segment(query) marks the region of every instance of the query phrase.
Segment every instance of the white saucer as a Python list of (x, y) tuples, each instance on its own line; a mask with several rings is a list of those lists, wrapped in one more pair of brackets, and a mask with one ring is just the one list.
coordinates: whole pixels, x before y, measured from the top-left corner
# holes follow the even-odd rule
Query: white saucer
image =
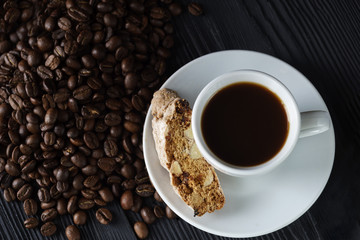
[[(265, 175), (245, 179), (232, 177), (217, 172), (226, 198), (225, 206), (221, 210), (199, 217), (193, 217), (193, 212), (175, 193), (170, 185), (168, 173), (159, 163), (153, 140), (151, 123), (152, 117), (149, 110), (144, 124), (143, 141), (144, 154), (146, 166), (153, 184), (164, 201), (176, 214), (189, 223), (198, 228), (217, 235), (231, 237), (253, 237), (273, 232), (293, 222), (309, 209), (319, 196), (327, 182), (332, 168), (335, 151), (335, 138), (332, 123), (329, 130), (324, 133), (311, 137), (300, 139), (292, 154), (278, 167), (273, 171)], [(315, 110), (323, 110), (328, 111), (323, 99), (311, 83), (298, 71), (283, 61), (267, 55), (255, 52), (239, 50), (212, 53), (201, 57), (185, 65), (172, 75), (162, 87), (170, 88), (178, 92), (181, 97), (186, 99), (193, 105), (198, 94), (209, 81), (226, 72), (242, 69), (254, 69), (270, 74), (285, 84), (293, 94), (299, 106), (300, 111)]]

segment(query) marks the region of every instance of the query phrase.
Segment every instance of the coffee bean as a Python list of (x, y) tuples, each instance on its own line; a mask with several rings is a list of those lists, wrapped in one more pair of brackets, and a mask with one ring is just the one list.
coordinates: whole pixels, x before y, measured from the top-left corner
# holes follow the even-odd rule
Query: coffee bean
[(80, 198), (78, 202), (78, 207), (83, 210), (87, 210), (93, 208), (95, 204), (93, 200), (84, 198)]
[(45, 210), (55, 207), (57, 203), (55, 200), (52, 200), (46, 203), (44, 202), (43, 201), (40, 205), (41, 209)]
[(154, 213), (157, 218), (161, 218), (165, 216), (165, 214), (164, 210), (160, 205), (159, 207), (158, 205), (154, 207)]
[(73, 216), (73, 222), (77, 225), (84, 225), (86, 223), (87, 217), (85, 212), (80, 210), (76, 212)]
[(5, 171), (11, 176), (16, 176), (20, 175), (20, 169), (19, 165), (14, 163), (15, 162), (10, 161), (9, 160), (5, 166)]
[(156, 219), (156, 217), (152, 209), (146, 206), (142, 208), (140, 212), (141, 217), (143, 218), (144, 222), (148, 224), (152, 224)]
[(189, 13), (195, 16), (199, 16), (203, 14), (203, 10), (201, 5), (197, 3), (193, 3), (195, 2), (188, 4), (188, 9)]
[(92, 176), (90, 176), (85, 179), (83, 183), (85, 187), (90, 188), (94, 187), (98, 182), (100, 180), (99, 177), (100, 176), (94, 175)]
[(50, 38), (46, 37), (47, 36), (42, 36), (37, 39), (37, 45), (38, 49), (42, 52), (46, 52), (50, 50), (51, 50), (51, 49), (53, 45), (53, 43)]
[(112, 215), (110, 211), (107, 209), (105, 208), (101, 208), (96, 211), (96, 217), (98, 221), (102, 224), (109, 224), (112, 220)]
[(79, 152), (70, 157), (72, 163), (76, 166), (80, 168), (85, 167), (87, 163), (85, 155)]
[(4, 196), (5, 201), (10, 202), (14, 201), (16, 198), (16, 194), (14, 190), (15, 189), (13, 189), (9, 187), (10, 188), (7, 188), (5, 189), (3, 194)]
[(80, 22), (85, 22), (89, 20), (89, 16), (83, 9), (75, 7), (72, 7), (67, 10), (68, 15), (74, 20)]
[(49, 202), (50, 200), (50, 194), (48, 189), (44, 188), (40, 188), (38, 191), (37, 195), (40, 202)]
[(114, 159), (112, 158), (100, 158), (98, 161), (97, 166), (98, 164), (99, 168), (106, 172), (111, 172), (115, 169), (116, 163)]
[(132, 191), (128, 190), (126, 190), (121, 196), (120, 200), (120, 204), (123, 209), (126, 210), (130, 210), (132, 207), (134, 203), (133, 198), (134, 200)]
[(57, 229), (56, 225), (52, 222), (47, 222), (45, 223), (41, 226), (40, 231), (43, 236), (49, 236), (54, 235), (57, 230)]
[(59, 215), (63, 215), (67, 213), (67, 204), (65, 199), (63, 198), (61, 198), (57, 200), (56, 207), (57, 211)]
[[(14, 190), (18, 190), (25, 184), (25, 180), (21, 178), (17, 178), (15, 179), (14, 179), (12, 183), (12, 187)], [(1, 158), (0, 160), (0, 171), (1, 169)], [(1, 170), (0, 172), (2, 172)]]
[(142, 171), (137, 174), (136, 173), (135, 180), (138, 185), (149, 182), (150, 180), (148, 174), (146, 170), (144, 170)]
[(114, 157), (116, 156), (118, 152), (118, 148), (116, 142), (112, 140), (106, 140), (104, 143), (104, 151), (106, 155), (106, 156), (110, 157)]
[(80, 240), (81, 238), (79, 229), (74, 225), (70, 225), (66, 227), (65, 232), (66, 236), (68, 239), (69, 240)]
[[(132, 165), (128, 164), (124, 164), (120, 171), (121, 175), (126, 178), (129, 179), (133, 179), (135, 175), (136, 174), (135, 169)], [(136, 182), (136, 179), (135, 180)]]
[[(30, 184), (26, 184), (24, 185), (19, 189), (17, 193), (17, 197), (19, 201), (24, 201), (29, 198), (30, 198), (30, 197), (32, 193), (33, 188)], [(3, 181), (1, 182), (4, 182), (4, 178)]]
[(46, 209), (41, 215), (41, 221), (44, 222), (52, 221), (53, 220), (57, 217), (58, 213), (56, 209), (54, 208), (48, 208), (50, 209)]
[(139, 124), (129, 121), (124, 121), (123, 125), (125, 129), (132, 133), (136, 133), (140, 131), (141, 127), (140, 128)]
[(80, 190), (84, 188), (83, 182), (84, 178), (83, 175), (79, 174), (78, 176), (77, 174), (73, 180), (73, 184), (72, 182), (73, 187), (77, 190)]
[(149, 233), (147, 226), (144, 222), (140, 221), (136, 222), (135, 222), (134, 226), (134, 230), (136, 234), (139, 239), (143, 239), (147, 238), (147, 237)]
[(38, 226), (39, 222), (37, 218), (33, 217), (29, 218), (24, 221), (24, 224), (25, 228), (30, 229), (36, 228)]
[(72, 25), (70, 20), (69, 19), (65, 17), (61, 17), (61, 19), (60, 17), (57, 23), (60, 29), (65, 30), (63, 31), (68, 31), (71, 27)]
[(73, 97), (78, 100), (86, 100), (91, 96), (92, 92), (90, 87), (86, 85), (82, 85), (84, 86), (80, 86), (79, 88), (75, 89), (73, 93)]
[(142, 184), (136, 187), (136, 192), (139, 196), (144, 197), (149, 197), (153, 195), (155, 191), (154, 187), (150, 184)]
[(175, 3), (170, 4), (168, 8), (169, 8), (170, 11), (173, 16), (177, 16), (181, 14), (182, 12), (182, 8), (180, 4), (175, 2)]
[(114, 197), (110, 189), (106, 187), (103, 188), (98, 191), (98, 192), (100, 196), (102, 199), (103, 200), (106, 202), (112, 202), (114, 199)]
[(60, 167), (56, 173), (55, 178), (56, 176), (57, 181), (61, 181), (63, 182), (67, 180), (68, 180), (70, 173), (68, 169), (63, 167), (61, 167), (61, 169)]
[(21, 98), (18, 95), (12, 94), (9, 97), (9, 103), (10, 105), (14, 110), (18, 110), (22, 108), (23, 106), (23, 102)]
[(31, 216), (29, 215), (34, 215), (36, 214), (38, 209), (37, 202), (33, 199), (26, 199), (23, 204), (24, 211), (26, 215)]
[(78, 205), (77, 203), (78, 199), (78, 197), (77, 196), (74, 196), (70, 197), (70, 198), (67, 205), (67, 212), (70, 214), (74, 214), (77, 209)]
[(45, 66), (49, 68), (50, 70), (54, 70), (59, 66), (60, 62), (60, 58), (56, 56), (53, 54), (51, 55), (49, 55), (45, 62)]
[(89, 149), (94, 149), (98, 148), (100, 144), (99, 145), (99, 141), (95, 133), (91, 132), (87, 132), (83, 135), (83, 139), (87, 147), (91, 148)]
[(167, 206), (165, 207), (166, 217), (169, 219), (173, 219), (177, 218), (177, 215)]

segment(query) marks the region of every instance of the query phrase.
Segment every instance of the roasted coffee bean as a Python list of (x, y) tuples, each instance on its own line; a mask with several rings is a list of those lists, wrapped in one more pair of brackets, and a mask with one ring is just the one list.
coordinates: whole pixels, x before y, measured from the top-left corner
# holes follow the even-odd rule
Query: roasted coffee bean
[(157, 218), (161, 218), (165, 216), (165, 214), (164, 210), (160, 205), (159, 207), (158, 205), (154, 207), (154, 213)]
[(37, 69), (37, 73), (43, 80), (48, 79), (53, 79), (54, 75), (53, 77), (53, 72), (48, 68), (42, 65), (39, 65)]
[(97, 197), (97, 193), (94, 191), (90, 189), (86, 188), (82, 190), (81, 189), (81, 193), (84, 198), (93, 200), (94, 199)]
[(96, 211), (96, 217), (98, 221), (102, 224), (109, 224), (112, 220), (112, 215), (110, 211), (107, 209), (105, 208), (101, 208)]
[(149, 207), (146, 206), (141, 209), (140, 214), (145, 223), (150, 224), (152, 224), (156, 219), (156, 217), (154, 213), (153, 209), (152, 209)]
[(31, 215), (35, 215), (37, 213), (38, 207), (37, 202), (33, 199), (26, 199), (23, 204), (24, 211), (26, 215), (30, 216)]
[[(15, 190), (19, 190), (25, 183), (25, 180), (21, 178), (17, 178), (13, 180), (11, 186), (12, 184), (12, 188)], [(2, 172), (1, 170), (0, 172)]]
[(42, 52), (45, 52), (51, 50), (51, 49), (53, 45), (53, 43), (50, 38), (49, 38), (45, 36), (42, 36), (37, 39), (37, 45), (38, 49)]
[(133, 201), (134, 203), (132, 207), (131, 206), (131, 211), (136, 212), (136, 213), (140, 211), (143, 203), (143, 198), (142, 198), (139, 196), (135, 194), (133, 197)]
[(73, 185), (74, 189), (79, 190), (83, 189), (84, 187), (83, 183), (84, 177), (84, 176), (80, 174), (78, 175), (77, 175), (74, 177), (72, 185)]
[(84, 225), (86, 223), (87, 217), (85, 212), (80, 210), (76, 212), (73, 216), (73, 222), (77, 225)]
[(157, 191), (155, 191), (154, 196), (155, 200), (159, 202), (163, 202), (162, 198), (160, 196)]
[(92, 206), (93, 208), (95, 204), (93, 200), (84, 198), (80, 198), (78, 202), (78, 207), (83, 210), (87, 210), (92, 208)]
[(111, 140), (106, 140), (104, 143), (104, 151), (106, 155), (106, 156), (110, 157), (114, 157), (116, 156), (118, 152), (118, 148), (116, 142)]
[(114, 199), (114, 197), (110, 189), (106, 187), (103, 188), (98, 191), (98, 192), (100, 196), (102, 199), (103, 200), (106, 202), (112, 202)]
[(14, 190), (15, 189), (13, 189), (10, 187), (5, 189), (3, 194), (4, 196), (5, 201), (10, 202), (16, 200), (16, 194)]
[(70, 157), (72, 163), (76, 166), (80, 168), (81, 168), (85, 167), (87, 163), (85, 155), (79, 152)]
[(49, 70), (54, 70), (59, 66), (60, 62), (60, 58), (52, 54), (53, 55), (49, 55), (45, 62), (45, 66), (49, 68), (51, 69)]
[(150, 184), (142, 184), (136, 187), (136, 192), (139, 196), (144, 197), (149, 197), (153, 195), (155, 191), (154, 187)]
[(41, 221), (44, 222), (48, 222), (53, 220), (57, 217), (58, 213), (56, 209), (54, 208), (50, 208), (43, 211), (43, 213), (41, 215)]
[[(86, 45), (90, 43), (93, 37), (93, 33), (90, 31), (85, 29), (83, 30), (78, 34), (77, 38), (77, 42), (81, 45)], [(86, 65), (85, 66), (86, 68)]]
[(74, 196), (70, 197), (70, 198), (67, 205), (67, 212), (70, 214), (74, 214), (78, 207), (78, 198), (77, 196)]
[(61, 19), (60, 17), (57, 23), (60, 29), (65, 30), (63, 31), (68, 31), (71, 27), (72, 25), (70, 20), (69, 19), (65, 17), (61, 17)]
[[(121, 175), (126, 178), (129, 179), (133, 179), (135, 175), (136, 174), (135, 169), (131, 164), (124, 164), (120, 171)], [(136, 182), (136, 179), (135, 180)]]
[[(29, 198), (30, 198), (30, 197), (32, 193), (33, 188), (30, 184), (26, 184), (24, 185), (18, 190), (17, 195), (18, 200), (23, 201), (24, 201)], [(4, 180), (3, 178), (2, 183)]]
[(203, 14), (203, 10), (201, 5), (199, 3), (195, 3), (193, 2), (189, 4), (188, 5), (188, 9), (189, 13), (195, 16), (199, 16)]
[(114, 159), (112, 158), (100, 158), (98, 161), (97, 166), (98, 164), (99, 168), (106, 172), (111, 172), (115, 169), (116, 165), (116, 163)]
[(175, 3), (170, 4), (168, 8), (169, 8), (170, 11), (173, 16), (177, 16), (181, 14), (182, 12), (182, 8), (180, 4), (175, 2)]
[(142, 221), (138, 221), (136, 222), (135, 222), (134, 226), (134, 230), (136, 234), (139, 239), (143, 239), (147, 238), (147, 237), (149, 233), (147, 225), (143, 222)]
[(55, 207), (57, 202), (54, 200), (52, 200), (46, 203), (44, 202), (43, 201), (40, 205), (41, 209), (45, 210)]
[(132, 200), (134, 200), (132, 191), (128, 190), (126, 190), (126, 192), (125, 190), (121, 196), (120, 201), (120, 203), (121, 207), (125, 210), (130, 210), (132, 207), (134, 203), (134, 201)]
[(135, 180), (138, 185), (149, 182), (150, 180), (148, 174), (149, 173), (145, 170), (142, 171), (137, 174), (136, 173)]
[(12, 94), (9, 97), (9, 103), (10, 105), (14, 110), (18, 110), (22, 108), (23, 106), (23, 102), (21, 98), (18, 95)]
[(83, 183), (85, 187), (90, 188), (94, 187), (99, 181), (99, 179), (100, 181), (99, 176), (95, 175), (91, 176), (90, 176), (85, 179)]
[(80, 8), (74, 7), (72, 7), (67, 10), (68, 15), (74, 20), (80, 22), (85, 22), (89, 20), (89, 16), (87, 12)]
[(68, 169), (64, 167), (61, 167), (61, 169), (60, 167), (56, 173), (55, 178), (56, 176), (57, 181), (62, 181), (62, 182), (66, 181), (69, 177), (70, 173)]
[(80, 240), (81, 238), (80, 232), (78, 228), (74, 225), (70, 225), (66, 227), (65, 232), (66, 236), (68, 240)]
[(29, 218), (24, 221), (24, 224), (25, 228), (30, 229), (36, 228), (39, 224), (39, 222), (37, 218), (33, 217)]
[(167, 205), (165, 208), (166, 217), (169, 219), (173, 219), (177, 218), (177, 216)]
[(5, 166), (5, 171), (11, 176), (16, 176), (20, 175), (20, 169), (19, 165), (11, 161), (8, 161), (6, 165)]
[(36, 167), (36, 160), (31, 160), (26, 163), (22, 164), (22, 168), (21, 171), (24, 175), (25, 174), (32, 172)]
[(75, 89), (73, 93), (73, 97), (78, 100), (86, 100), (90, 97), (92, 93), (91, 89), (88, 85), (85, 85), (81, 86), (79, 88)]
[(56, 208), (59, 215), (63, 215), (67, 213), (67, 204), (65, 199), (63, 198), (61, 198), (57, 200)]
[(62, 193), (66, 192), (69, 188), (69, 184), (68, 182), (64, 182), (58, 181), (56, 184), (56, 189), (61, 193)]
[(54, 234), (57, 230), (57, 229), (56, 225), (52, 222), (47, 222), (45, 223), (41, 226), (40, 231), (43, 236), (50, 236)]
[(91, 132), (87, 132), (83, 135), (83, 139), (87, 147), (89, 147), (91, 149), (95, 149), (99, 147), (99, 141), (95, 133)]
[(44, 188), (40, 188), (38, 191), (37, 195), (40, 202), (49, 202), (51, 198), (50, 194), (48, 189)]
[[(4, 172), (0, 173), (0, 182), (1, 182), (0, 186), (2, 189), (6, 189), (6, 188), (10, 187), (12, 179), (12, 177)], [(23, 189), (21, 193), (21, 195), (22, 197), (24, 193), (25, 195), (22, 201), (29, 197), (27, 194), (28, 189)], [(31, 194), (31, 190), (30, 192), (29, 196)], [(19, 197), (18, 195), (18, 199), (20, 200)], [(22, 189), (21, 187), (20, 189)]]
[(93, 165), (88, 165), (83, 168), (81, 170), (84, 175), (88, 176), (96, 174), (98, 170), (98, 167)]

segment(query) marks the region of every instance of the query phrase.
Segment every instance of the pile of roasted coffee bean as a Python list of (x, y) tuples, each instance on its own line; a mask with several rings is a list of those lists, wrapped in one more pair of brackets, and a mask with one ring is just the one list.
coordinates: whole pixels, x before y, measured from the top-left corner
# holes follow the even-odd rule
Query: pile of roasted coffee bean
[[(22, 200), (25, 214), (30, 217), (23, 222), (26, 228), (39, 228), (44, 237), (53, 235), (58, 229), (53, 221), (59, 215), (72, 214), (74, 224), (66, 227), (66, 236), (70, 239), (80, 239), (80, 231), (76, 226), (86, 224), (86, 210), (97, 208), (96, 217), (101, 224), (110, 224), (113, 214), (104, 207), (110, 202), (119, 200), (123, 209), (139, 212), (144, 222), (136, 222), (133, 229), (139, 238), (145, 238), (149, 233), (146, 225), (165, 215), (170, 219), (177, 216), (165, 205), (147, 206), (142, 202), (144, 198), (152, 197), (161, 201), (150, 181), (144, 165), (142, 149), (142, 125), (153, 93), (163, 81), (166, 67), (166, 59), (170, 57), (174, 42), (171, 18), (183, 12), (181, 5), (170, 0), (87, 0), (83, 1), (69, 0), (23, 0), (19, 1), (9, 0), (4, 2), (0, 8), (0, 182), (6, 201)], [(199, 15), (203, 12), (199, 5), (188, 5), (189, 13)]]

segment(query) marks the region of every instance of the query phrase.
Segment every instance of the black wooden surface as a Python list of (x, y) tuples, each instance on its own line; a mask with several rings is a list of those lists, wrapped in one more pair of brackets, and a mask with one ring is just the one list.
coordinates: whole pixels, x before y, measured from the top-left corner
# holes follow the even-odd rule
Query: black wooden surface
[[(336, 135), (336, 152), (334, 166), (328, 184), (318, 200), (303, 216), (285, 228), (270, 234), (254, 238), (260, 240), (287, 239), (306, 239), (345, 240), (360, 239), (360, 228), (359, 224), (360, 202), (360, 78), (360, 2), (356, 0), (276, 0), (272, 1), (258, 0), (228, 0), (224, 1), (210, 0), (201, 0), (205, 15), (198, 17), (192, 16), (186, 11), (174, 20), (177, 39), (173, 57), (169, 63), (168, 75), (195, 58), (211, 52), (229, 49), (242, 49), (258, 51), (278, 57), (298, 69), (313, 83), (324, 99), (331, 113)], [(90, 218), (87, 225), (79, 228), (84, 239), (136, 239), (131, 224), (140, 219), (139, 215), (122, 211), (117, 200), (108, 207), (114, 212), (114, 221), (107, 227)], [(42, 239), (38, 230), (25, 230), (22, 225), (25, 216), (20, 203), (6, 203), (0, 196), (0, 239)], [(172, 220), (160, 219), (150, 226), (150, 239), (228, 239), (206, 233), (191, 226), (180, 219)], [(63, 230), (72, 221), (68, 215), (55, 220), (60, 231), (50, 239), (66, 239)], [(191, 1), (182, 0), (184, 6)], [(95, 216), (92, 211), (88, 215)]]

